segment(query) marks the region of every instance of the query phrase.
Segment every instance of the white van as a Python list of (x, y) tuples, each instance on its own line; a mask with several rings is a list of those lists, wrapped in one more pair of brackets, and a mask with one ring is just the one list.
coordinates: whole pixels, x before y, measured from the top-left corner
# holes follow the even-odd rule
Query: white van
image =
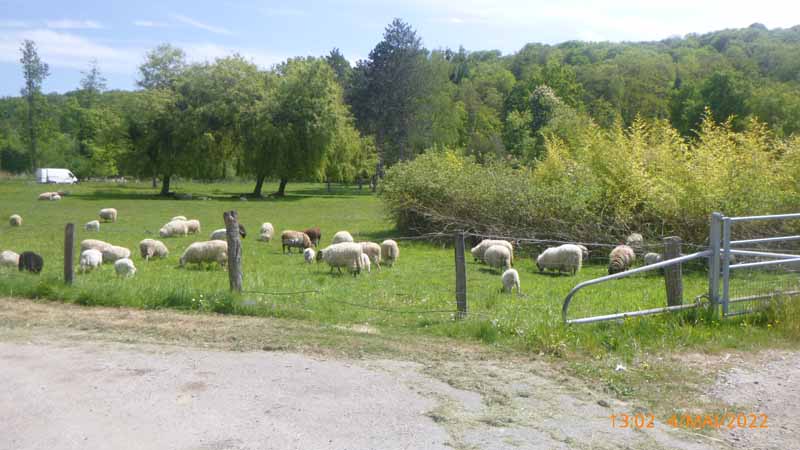
[(38, 183), (72, 184), (77, 183), (78, 179), (68, 169), (58, 168), (40, 168), (35, 171), (35, 178)]

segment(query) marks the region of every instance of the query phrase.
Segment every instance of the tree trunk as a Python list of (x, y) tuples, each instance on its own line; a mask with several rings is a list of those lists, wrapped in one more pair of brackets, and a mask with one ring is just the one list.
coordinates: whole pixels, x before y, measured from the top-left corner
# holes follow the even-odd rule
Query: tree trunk
[(154, 175), (152, 177), (152, 187), (153, 189), (157, 188), (157, 177), (158, 176)]
[(160, 195), (165, 196), (169, 195), (170, 191), (170, 183), (171, 175), (164, 175), (162, 183), (162, 188), (160, 194)]
[(30, 152), (31, 173), (35, 172), (37, 160), (36, 137), (35, 129), (34, 124), (34, 99), (32, 95), (28, 97), (28, 128), (30, 144), (29, 152)]
[(255, 187), (253, 193), (253, 195), (257, 197), (261, 197), (262, 195), (262, 190), (263, 184), (265, 177), (265, 175), (258, 175), (257, 178)]
[(285, 194), (285, 189), (287, 182), (288, 184), (288, 179), (286, 178), (282, 178), (281, 177), (278, 191), (274, 194), (277, 197), (283, 197)]
[(326, 180), (327, 188), (327, 192), (330, 193), (331, 191), (331, 184), (330, 179), (328, 179)]

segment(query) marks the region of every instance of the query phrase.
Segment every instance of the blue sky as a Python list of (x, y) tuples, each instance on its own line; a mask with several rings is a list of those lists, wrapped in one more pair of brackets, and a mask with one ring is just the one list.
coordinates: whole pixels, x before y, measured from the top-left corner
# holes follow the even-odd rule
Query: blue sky
[(50, 65), (51, 76), (44, 83), (44, 92), (63, 92), (75, 88), (92, 58), (96, 59), (111, 88), (132, 89), (146, 51), (165, 41), (183, 48), (191, 61), (209, 60), (237, 52), (264, 68), (292, 56), (325, 54), (336, 46), (353, 62), (366, 56), (380, 39), (384, 28), (396, 16), (414, 25), (427, 48), (497, 49), (510, 54), (529, 42), (557, 43), (567, 40), (655, 40), (677, 35), (746, 26), (756, 21), (772, 28), (800, 25), (800, 2), (768, 0), (741, 2), (726, 0), (677, 0), (653, 2), (642, 0), (601, 1), (480, 0), (332, 1), (297, 0), (292, 2), (243, 0), (192, 1), (144, 0), (112, 1), (55, 0), (0, 0), (0, 96), (17, 95), (22, 84), (19, 44), (26, 37), (37, 42), (41, 58)]

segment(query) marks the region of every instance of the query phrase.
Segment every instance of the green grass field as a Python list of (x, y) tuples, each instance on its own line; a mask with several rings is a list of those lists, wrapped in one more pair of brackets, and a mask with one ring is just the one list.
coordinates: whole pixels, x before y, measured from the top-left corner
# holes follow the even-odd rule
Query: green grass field
[[(589, 264), (575, 277), (538, 274), (531, 255), (523, 249), (516, 257), (524, 297), (500, 293), (500, 272), (467, 260), (469, 319), (455, 321), (453, 247), (415, 241), (400, 241), (401, 256), (397, 266), (357, 277), (332, 275), (324, 264), (305, 265), (301, 254), (282, 255), (279, 240), (266, 244), (255, 240), (261, 222), (273, 222), (278, 236), (281, 230), (321, 226), (324, 247), (337, 230), (349, 230), (357, 240), (377, 241), (398, 236), (377, 197), (366, 188), (336, 186), (331, 194), (320, 184), (289, 184), (286, 198), (242, 202), (237, 196), (252, 189), (251, 184), (225, 183), (175, 183), (175, 191), (210, 197), (206, 200), (159, 199), (148, 184), (124, 184), (90, 183), (60, 188), (71, 192), (59, 202), (36, 201), (37, 194), (53, 188), (19, 180), (0, 182), (0, 250), (35, 251), (45, 256), (45, 268), (40, 276), (6, 270), (0, 274), (0, 294), (67, 301), (88, 305), (127, 306), (146, 308), (169, 308), (291, 318), (346, 326), (367, 324), (384, 332), (406, 336), (421, 333), (479, 340), (524, 351), (556, 355), (613, 356), (630, 362), (645, 353), (686, 348), (710, 350), (796, 343), (800, 334), (796, 307), (716, 322), (704, 314), (688, 313), (568, 327), (561, 324), (561, 305), (566, 294), (578, 282), (604, 275), (607, 267), (601, 262)], [(212, 230), (223, 227), (222, 211), (235, 209), (250, 234), (243, 242), (244, 294), (236, 296), (229, 294), (227, 272), (217, 268), (178, 269), (178, 257), (191, 242), (207, 239)], [(587, 289), (574, 299), (571, 315), (577, 317), (665, 306), (664, 280), (658, 275), (641, 275)], [(119, 279), (109, 264), (89, 274), (77, 274), (73, 287), (63, 285), (63, 232), (66, 222), (76, 223), (76, 241), (92, 237), (130, 248), (138, 271), (133, 279)], [(171, 251), (168, 259), (145, 262), (138, 256), (138, 242), (146, 237), (158, 238), (158, 229), (176, 214), (201, 220), (201, 235), (163, 239)], [(705, 270), (686, 270), (684, 278), (685, 299), (689, 301), (707, 290)], [(120, 212), (117, 223), (102, 224), (100, 233), (85, 233), (82, 224), (97, 218), (99, 209), (113, 206)], [(7, 216), (20, 213), (24, 222), (21, 228), (9, 227)]]

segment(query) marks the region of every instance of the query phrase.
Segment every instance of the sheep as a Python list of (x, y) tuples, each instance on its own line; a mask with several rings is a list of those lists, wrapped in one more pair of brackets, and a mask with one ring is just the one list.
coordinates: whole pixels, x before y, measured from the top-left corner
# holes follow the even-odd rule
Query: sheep
[(87, 222), (84, 227), (85, 231), (95, 231), (95, 232), (100, 230), (100, 222), (97, 220), (93, 220), (88, 222)]
[(658, 253), (651, 252), (644, 254), (644, 265), (646, 266), (658, 263), (662, 261), (663, 259), (662, 255)]
[(381, 243), (381, 255), (384, 262), (385, 260), (385, 264), (391, 267), (396, 262), (399, 257), (399, 248), (397, 242), (393, 240), (389, 239), (385, 240)]
[(56, 193), (52, 194), (49, 200), (54, 201), (61, 200), (61, 198), (60, 194)]
[(43, 200), (47, 201), (54, 200), (59, 200), (61, 199), (61, 195), (57, 192), (44, 192), (46, 193), (42, 193), (38, 196), (38, 200)]
[(10, 250), (4, 250), (0, 255), (0, 267), (14, 267), (14, 268), (18, 267), (20, 255)]
[(118, 260), (114, 263), (114, 267), (116, 272), (118, 276), (129, 277), (133, 277), (136, 272), (136, 268), (132, 260), (128, 258), (123, 258)]
[(12, 227), (20, 227), (22, 224), (22, 219), (20, 215), (14, 214), (9, 217), (9, 225)]
[(89, 249), (95, 249), (101, 252), (108, 248), (112, 246), (112, 244), (100, 240), (90, 239), (85, 240), (81, 241), (80, 248), (82, 252)]
[(124, 247), (112, 245), (101, 251), (104, 263), (108, 263), (115, 262), (120, 259), (129, 258), (131, 254), (130, 250)]
[[(220, 228), (222, 229), (217, 229), (212, 232), (209, 240), (223, 240), (227, 241), (227, 232), (226, 228)], [(239, 223), (239, 234), (241, 238), (246, 238), (246, 232), (243, 225)]]
[(476, 246), (471, 249), (471, 253), (475, 261), (484, 261), (484, 254), (488, 248), (494, 245), (500, 245), (506, 247), (510, 252), (513, 265), (513, 248), (512, 244), (506, 241), (502, 240), (497, 240), (485, 239)]
[(190, 245), (184, 252), (179, 261), (180, 268), (189, 263), (193, 263), (197, 264), (217, 262), (221, 267), (225, 267), (228, 257), (228, 245), (226, 241), (220, 240), (209, 240), (211, 241), (197, 242)]
[(609, 256), (609, 261), (608, 274), (613, 274), (625, 271), (629, 268), (636, 258), (633, 248), (627, 245), (619, 245), (612, 250)]
[(116, 222), (118, 214), (116, 208), (105, 208), (100, 210), (99, 215), (100, 219), (107, 222)]
[(25, 251), (19, 255), (18, 268), (19, 271), (26, 271), (37, 274), (40, 273), (43, 268), (44, 262), (42, 256), (38, 254), (31, 251)]
[(174, 217), (169, 221), (175, 221), (177, 220), (186, 221), (188, 220), (186, 216), (179, 215)]
[(372, 264), (375, 264), (378, 270), (380, 270), (380, 265), (382, 257), (382, 252), (381, 247), (379, 244), (371, 242), (361, 242), (362, 250), (365, 254), (367, 254)]
[(187, 233), (190, 234), (196, 234), (200, 232), (201, 228), (200, 221), (196, 219), (186, 220), (185, 222), (187, 226)]
[(82, 272), (85, 272), (94, 269), (102, 264), (102, 253), (95, 249), (87, 249), (81, 253), (79, 261), (79, 265)]
[(588, 261), (589, 256), (589, 252), (588, 248), (582, 245), (577, 245), (577, 247), (581, 249), (583, 262), (584, 261)]
[(352, 236), (349, 232), (345, 231), (339, 231), (334, 235), (332, 240), (332, 244), (347, 242), (351, 243), (355, 241), (354, 240)]
[(148, 260), (151, 258), (166, 258), (169, 253), (168, 249), (164, 243), (160, 241), (152, 239), (143, 239), (139, 244), (140, 254), (143, 259)]
[(310, 264), (314, 261), (316, 256), (316, 252), (311, 248), (306, 248), (303, 253), (305, 262), (309, 264)]
[(175, 220), (177, 221), (171, 221), (166, 224), (159, 230), (159, 234), (162, 238), (178, 236), (184, 236), (188, 235), (188, 227), (186, 221)]
[(282, 247), (282, 251), (284, 254), (288, 248), (288, 253), (291, 253), (291, 248), (299, 248), (306, 249), (312, 247), (311, 241), (308, 235), (302, 232), (290, 230), (286, 230), (281, 234)]
[(511, 253), (508, 248), (502, 245), (491, 245), (483, 254), (485, 263), (491, 267), (502, 268), (507, 269), (511, 267)]
[(520, 280), (518, 272), (516, 269), (510, 268), (503, 273), (501, 277), (503, 287), (502, 291), (511, 293), (515, 287), (517, 291), (517, 295), (521, 295), (520, 286)]
[(315, 246), (319, 246), (319, 245), (322, 235), (321, 231), (319, 227), (313, 227), (305, 230), (303, 232), (307, 234), (309, 237), (311, 241)]
[[(366, 253), (362, 253), (360, 259), (360, 269), (365, 271), (366, 269), (367, 273), (371, 273), (371, 267), (370, 258)], [(356, 268), (358, 267), (350, 267), (349, 271), (353, 272), (359, 269)]]
[(631, 233), (626, 239), (626, 245), (636, 250), (641, 250), (644, 244), (644, 240), (642, 234), (638, 233)]
[(362, 256), (363, 253), (361, 245), (350, 242), (344, 242), (331, 245), (318, 251), (316, 256), (317, 262), (324, 261), (331, 267), (331, 273), (335, 267), (341, 274), (341, 268), (344, 267), (353, 272), (354, 276), (358, 274), (361, 270)]
[(574, 275), (582, 268), (583, 253), (579, 246), (572, 244), (566, 244), (556, 247), (551, 247), (547, 249), (538, 256), (536, 262), (537, 267), (541, 273), (546, 269), (553, 269), (559, 272), (566, 271)]
[(270, 242), (274, 235), (274, 228), (272, 224), (268, 222), (266, 222), (261, 225), (259, 232), (259, 236), (258, 240), (266, 242)]

